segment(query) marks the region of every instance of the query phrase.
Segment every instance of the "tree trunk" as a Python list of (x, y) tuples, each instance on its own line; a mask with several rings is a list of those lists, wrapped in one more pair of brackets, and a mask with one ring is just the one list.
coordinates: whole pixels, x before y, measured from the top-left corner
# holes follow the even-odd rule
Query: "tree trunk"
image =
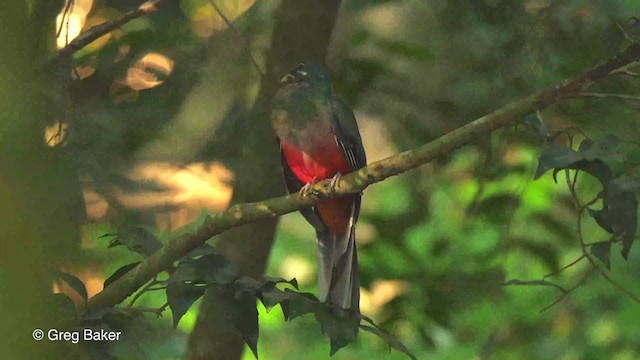
[(2, 220), (0, 225), (0, 308), (4, 313), (0, 328), (0, 347), (14, 359), (58, 358), (79, 353), (78, 346), (66, 342), (36, 341), (31, 337), (35, 329), (41, 329), (45, 332), (58, 324), (57, 313), (51, 310), (52, 284), (60, 265), (70, 259), (72, 249), (78, 237), (77, 223), (70, 205), (70, 192), (76, 191), (77, 175), (66, 170), (64, 159), (44, 142), (44, 123), (51, 115), (51, 98), (60, 93), (60, 86), (48, 87), (51, 73), (41, 71), (44, 60), (54, 44), (54, 20), (63, 3), (49, 0), (36, 2), (8, 1), (0, 3), (0, 96), (2, 103), (0, 114), (0, 212)]

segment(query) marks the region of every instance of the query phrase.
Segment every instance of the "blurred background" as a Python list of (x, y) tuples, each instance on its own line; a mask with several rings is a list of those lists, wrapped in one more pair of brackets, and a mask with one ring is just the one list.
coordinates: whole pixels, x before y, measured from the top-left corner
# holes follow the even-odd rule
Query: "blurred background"
[[(276, 80), (299, 61), (326, 59), (336, 91), (354, 108), (370, 163), (423, 144), (502, 106), (588, 69), (622, 50), (628, 43), (616, 24), (640, 13), (638, 1), (521, 0), (505, 1), (344, 0), (340, 1), (213, 0), (234, 27), (230, 28), (208, 0), (164, 1), (154, 13), (127, 23), (44, 71), (33, 70), (86, 29), (131, 11), (138, 3), (120, 0), (68, 0), (53, 3), (34, 0), (2, 6), (2, 93), (4, 103), (1, 205), (7, 221), (2, 243), (5, 254), (20, 254), (1, 263), (3, 295), (9, 303), (16, 288), (38, 294), (38, 281), (49, 284), (52, 268), (74, 274), (85, 283), (90, 297), (101, 291), (105, 279), (122, 266), (143, 258), (121, 247), (109, 249), (103, 235), (140, 225), (165, 242), (196, 227), (205, 215), (226, 209), (231, 202), (256, 201), (284, 193), (276, 141), (269, 128), (268, 103), (278, 85)], [(575, 233), (575, 213), (563, 179), (556, 185), (550, 174), (533, 182), (538, 156), (545, 140), (524, 124), (504, 129), (415, 170), (371, 186), (365, 192), (357, 233), (362, 282), (361, 311), (375, 320), (421, 359), (640, 359), (640, 307), (599, 276), (592, 276), (562, 301), (542, 312), (562, 294), (554, 287), (500, 285), (509, 279), (536, 280), (574, 261), (582, 254)], [(297, 278), (302, 290), (316, 293), (315, 234), (298, 213), (239, 229), (211, 241), (249, 274)], [(160, 319), (151, 314), (128, 322), (122, 341), (111, 343), (103, 351), (118, 359), (168, 359), (197, 358), (193, 350), (202, 344), (242, 344), (225, 338), (227, 330), (198, 320), (198, 311), (207, 312), (206, 297), (195, 304), (173, 330), (168, 309)], [(637, 107), (612, 100), (592, 99), (561, 104), (543, 112), (545, 125), (554, 130), (574, 126), (591, 135), (610, 133), (638, 142)], [(286, 323), (278, 307), (269, 313), (260, 305), (260, 359), (328, 359), (329, 345), (311, 315)], [(361, 333), (357, 342), (338, 352), (333, 359), (405, 359), (372, 334)], [(635, 248), (625, 263), (614, 248), (611, 275), (635, 294), (640, 294), (640, 254)], [(579, 283), (591, 267), (585, 260), (551, 278), (568, 289)], [(159, 307), (167, 300), (161, 291), (142, 296), (138, 306)], [(593, 242), (608, 238), (591, 220), (583, 230)], [(602, 90), (639, 88), (631, 80), (613, 79)], [(73, 294), (68, 287), (56, 282), (46, 290)], [(592, 181), (578, 184), (588, 193), (596, 187)], [(9, 321), (29, 321), (12, 314)], [(254, 358), (246, 350), (242, 359)]]

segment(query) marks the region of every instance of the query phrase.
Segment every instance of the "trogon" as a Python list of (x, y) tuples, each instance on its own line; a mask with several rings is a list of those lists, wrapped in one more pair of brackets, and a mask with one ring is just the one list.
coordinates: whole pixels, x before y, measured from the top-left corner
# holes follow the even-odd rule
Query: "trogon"
[[(273, 99), (271, 121), (281, 149), (281, 161), (286, 185), (290, 193), (299, 193), (302, 197), (315, 182), (325, 179), (331, 179), (334, 186), (344, 174), (354, 171), (366, 165), (366, 157), (355, 116), (347, 104), (333, 93), (329, 74), (320, 66), (313, 63), (301, 63), (282, 78), (282, 85)], [(361, 194), (354, 194), (335, 199), (324, 200), (312, 207), (300, 210), (302, 214), (315, 229), (317, 238), (319, 300), (338, 310), (341, 314), (359, 315), (359, 282), (357, 254), (355, 240), (355, 228), (361, 206)]]

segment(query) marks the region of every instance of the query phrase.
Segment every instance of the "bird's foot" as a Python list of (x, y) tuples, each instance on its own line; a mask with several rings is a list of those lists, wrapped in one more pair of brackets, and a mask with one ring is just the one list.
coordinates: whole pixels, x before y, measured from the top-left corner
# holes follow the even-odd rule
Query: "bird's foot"
[(300, 190), (298, 194), (299, 198), (301, 198), (305, 197), (309, 194), (312, 193), (312, 188), (316, 183), (316, 177), (314, 177), (311, 182), (304, 185)]
[(339, 186), (343, 175), (339, 172), (337, 172), (333, 177), (331, 180), (330, 185), (331, 190), (335, 193), (335, 189)]

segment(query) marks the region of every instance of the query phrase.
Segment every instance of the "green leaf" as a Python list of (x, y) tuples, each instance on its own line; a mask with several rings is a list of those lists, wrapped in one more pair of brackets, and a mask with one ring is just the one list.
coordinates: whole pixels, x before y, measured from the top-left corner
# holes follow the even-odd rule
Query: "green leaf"
[(141, 254), (146, 257), (151, 255), (160, 249), (164, 245), (155, 236), (155, 235), (145, 228), (139, 227), (132, 227), (121, 231), (112, 239), (108, 246), (110, 248), (125, 245), (130, 250)]
[(556, 145), (545, 148), (539, 156), (538, 161), (538, 167), (534, 176), (534, 179), (539, 179), (543, 174), (552, 169), (565, 168), (572, 164), (582, 160), (581, 156), (575, 151), (569, 147)]
[(235, 325), (242, 334), (245, 341), (257, 359), (258, 357), (258, 350), (257, 346), (259, 334), (258, 312), (256, 306), (255, 294), (246, 292), (236, 295), (230, 307), (232, 310), (232, 315)]
[[(339, 350), (355, 340), (357, 335), (359, 322), (358, 318), (349, 314), (337, 314), (325, 304), (321, 302), (312, 294), (295, 292), (285, 288), (284, 295), (275, 293), (274, 297), (272, 301), (279, 301), (287, 320), (292, 320), (300, 316), (313, 313), (317, 321), (320, 323), (323, 334), (330, 339), (331, 348), (330, 355), (334, 354)], [(282, 301), (281, 297), (289, 297)]]
[(280, 277), (276, 277), (266, 276), (262, 279), (264, 279), (265, 284), (272, 283), (270, 284), (275, 284), (286, 283), (291, 285), (295, 288), (298, 289), (298, 284), (296, 279), (294, 278), (288, 281), (283, 278)]
[(634, 192), (621, 188), (617, 182), (613, 181), (605, 188), (603, 199), (603, 209), (604, 213), (603, 217), (610, 226), (615, 235), (622, 238), (623, 248), (621, 253), (624, 259), (628, 259), (628, 254), (635, 239), (637, 228), (637, 212), (638, 204), (636, 196)]
[[(408, 349), (404, 344), (388, 334), (384, 331), (376, 326), (372, 321), (368, 321), (374, 326), (360, 325), (360, 329), (374, 334), (378, 336), (384, 340), (389, 346), (398, 350), (402, 352), (412, 359), (417, 360), (416, 356), (408, 350)], [(364, 315), (362, 319), (365, 319)]]
[(193, 304), (196, 301), (202, 296), (203, 296), (206, 290), (206, 286), (198, 286), (181, 282), (168, 282), (166, 290), (167, 302), (172, 312), (174, 329), (177, 326), (181, 318)]
[(522, 120), (522, 122), (530, 126), (536, 132), (540, 139), (544, 139), (549, 137), (549, 131), (545, 123), (543, 123), (542, 119), (534, 114), (529, 114), (531, 115), (525, 116)]
[(256, 292), (258, 297), (265, 307), (268, 313), (276, 305), (280, 304), (286, 319), (289, 311), (288, 307), (286, 303), (294, 292), (286, 292), (276, 287), (276, 285), (280, 283), (286, 283), (297, 289), (298, 284), (295, 278), (288, 281), (282, 278), (276, 277), (265, 276), (260, 287)]
[(290, 299), (289, 294), (279, 289), (273, 284), (265, 284), (258, 295), (259, 298), (269, 313), (273, 307), (279, 304), (282, 306), (282, 303)]
[(627, 190), (634, 186), (626, 180), (615, 179), (605, 186), (602, 197), (603, 199), (603, 207), (601, 210), (587, 209), (588, 213), (592, 216), (600, 227), (618, 238), (622, 238), (623, 249), (621, 253), (624, 259), (627, 259), (629, 252), (634, 241), (637, 230), (637, 212), (638, 202), (634, 191)]
[(258, 293), (263, 284), (263, 283), (251, 277), (245, 276), (235, 279), (234, 285), (236, 293), (236, 296), (240, 296), (245, 293), (251, 294), (255, 297)]
[(123, 266), (118, 269), (110, 276), (104, 282), (103, 288), (104, 287), (105, 288), (118, 279), (137, 266), (141, 262), (133, 262), (135, 263), (128, 264)]
[(610, 255), (611, 241), (599, 243), (593, 244), (590, 248), (590, 253), (594, 256), (604, 264), (607, 270), (611, 270)]
[(234, 264), (229, 261), (221, 254), (209, 254), (193, 260), (194, 272), (197, 279), (201, 279), (208, 284), (215, 284), (219, 285), (223, 284), (227, 284), (235, 280), (238, 276), (238, 272)]
[(613, 230), (610, 225), (608, 219), (604, 216), (605, 212), (601, 210), (596, 210), (589, 208), (587, 208), (587, 212), (591, 215), (599, 226), (603, 229), (609, 233), (613, 234)]
[(315, 313), (316, 320), (320, 322), (323, 334), (329, 338), (331, 347), (330, 351), (330, 355), (334, 355), (338, 351), (352, 342), (356, 339), (359, 328), (359, 320), (357, 317), (339, 316), (335, 314), (326, 306), (318, 306)]
[(166, 292), (168, 304), (172, 311), (174, 328), (181, 318), (192, 305), (196, 301), (202, 296), (209, 285), (232, 285), (238, 296), (245, 294), (251, 294), (254, 302), (253, 307), (255, 312), (255, 293), (262, 284), (256, 280), (246, 277), (238, 278), (238, 272), (234, 265), (212, 247), (202, 247), (198, 254), (205, 254), (198, 258), (187, 257), (180, 261), (177, 268), (168, 279)]
[(167, 280), (168, 283), (175, 282), (183, 282), (187, 281), (204, 283), (203, 279), (198, 279), (195, 273), (195, 265), (193, 259), (184, 259), (186, 260), (180, 261), (176, 269), (170, 276)]
[(313, 294), (296, 292), (289, 289), (284, 289), (284, 291), (289, 297), (288, 301), (281, 303), (281, 307), (284, 303), (283, 312), (287, 321), (292, 320), (300, 316), (311, 313), (315, 313), (320, 303), (318, 299)]
[(553, 176), (555, 181), (557, 182), (556, 176), (559, 171), (566, 169), (580, 170), (588, 173), (598, 179), (604, 187), (611, 181), (612, 177), (611, 169), (600, 159), (587, 160), (593, 156), (588, 151), (591, 146), (589, 142), (585, 143), (584, 140), (581, 145), (582, 151), (578, 152), (568, 147), (555, 145), (547, 148), (543, 150), (538, 159), (538, 167), (534, 179), (538, 179), (549, 170), (554, 169)]
[(75, 292), (81, 296), (85, 303), (88, 299), (88, 296), (86, 288), (82, 281), (76, 277), (70, 274), (63, 272), (58, 272), (58, 277), (70, 286)]

